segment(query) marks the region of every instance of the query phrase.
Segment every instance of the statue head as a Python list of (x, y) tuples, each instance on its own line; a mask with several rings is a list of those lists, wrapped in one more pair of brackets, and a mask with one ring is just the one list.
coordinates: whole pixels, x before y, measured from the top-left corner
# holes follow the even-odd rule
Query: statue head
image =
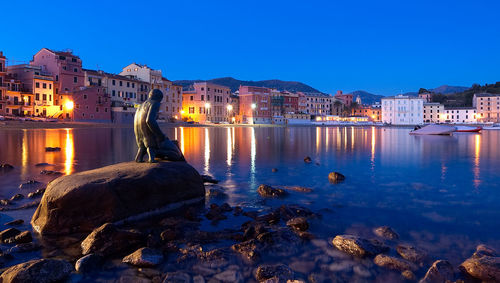
[(149, 99), (152, 100), (160, 102), (163, 98), (163, 93), (158, 89), (152, 89), (149, 93)]

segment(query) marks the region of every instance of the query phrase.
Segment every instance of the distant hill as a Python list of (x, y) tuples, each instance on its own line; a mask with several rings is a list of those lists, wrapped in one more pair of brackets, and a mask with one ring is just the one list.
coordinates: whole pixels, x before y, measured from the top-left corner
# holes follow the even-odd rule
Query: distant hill
[(463, 92), (469, 89), (470, 89), (470, 87), (458, 86), (453, 86), (443, 85), (433, 89), (428, 89), (434, 93), (439, 94), (450, 94)]
[(288, 81), (284, 81), (275, 79), (273, 80), (251, 81), (246, 81), (240, 80), (230, 77), (226, 77), (222, 78), (218, 78), (207, 80), (180, 80), (174, 81), (174, 84), (181, 85), (183, 86), (183, 89), (187, 89), (196, 82), (204, 82), (204, 81), (228, 87), (230, 88), (232, 92), (238, 90), (240, 85), (253, 86), (273, 88), (283, 91), (298, 92), (296, 91), (307, 92), (321, 92), (316, 89), (310, 86), (300, 82)]
[(350, 93), (351, 95), (352, 93), (354, 101), (358, 96), (362, 99), (361, 100), (362, 104), (373, 104), (376, 102), (380, 102), (381, 100), (384, 96), (383, 95), (379, 95), (373, 94), (362, 90), (358, 90)]
[(500, 82), (496, 82), (495, 84), (486, 84), (482, 86), (478, 84), (473, 84), (472, 87), (468, 88), (461, 92), (444, 94), (436, 94), (432, 96), (433, 102), (437, 102), (442, 103), (446, 106), (454, 107), (461, 106), (465, 106), (469, 107), (472, 106), (472, 101), (474, 93), (485, 93), (500, 94)]

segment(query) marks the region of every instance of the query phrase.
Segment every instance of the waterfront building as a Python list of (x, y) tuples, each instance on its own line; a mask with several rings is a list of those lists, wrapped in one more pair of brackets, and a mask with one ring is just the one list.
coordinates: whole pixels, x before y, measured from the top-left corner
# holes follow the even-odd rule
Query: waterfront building
[[(436, 102), (424, 102), (423, 105), (423, 122), (426, 123), (439, 123), (444, 121), (445, 120), (444, 116), (445, 114), (444, 105), (441, 104)], [(420, 98), (424, 99), (423, 97)]]
[(307, 98), (305, 94), (301, 92), (297, 92), (298, 98), (298, 113), (306, 113), (307, 107)]
[(151, 89), (161, 89), (163, 82), (162, 70), (155, 70), (145, 65), (134, 63), (132, 63), (123, 68), (121, 73), (118, 75), (127, 76), (131, 76), (136, 78), (144, 82), (150, 83)]
[(7, 91), (6, 87), (4, 83), (5, 81), (5, 77), (7, 73), (6, 62), (6, 58), (3, 53), (4, 52), (0, 51), (0, 115), (5, 115), (6, 103), (5, 96), (6, 98), (6, 91)]
[(367, 117), (369, 121), (380, 122), (382, 117), (381, 112), (382, 112), (380, 107), (368, 106), (363, 106), (359, 105), (358, 107), (352, 109), (352, 116), (359, 117)]
[(442, 120), (447, 123), (462, 124), (473, 123), (477, 123), (477, 117), (476, 108), (472, 107), (446, 107), (445, 109), (445, 113), (441, 119)]
[(299, 94), (293, 93), (286, 91), (279, 91), (275, 89), (272, 89), (270, 94), (271, 98), (271, 113), (273, 117), (283, 117), (284, 114), (293, 114), (299, 112)]
[(182, 107), (182, 86), (175, 85), (169, 80), (165, 78), (162, 78), (162, 89), (164, 96), (164, 109), (165, 113), (164, 114), (165, 119), (174, 120), (180, 119), (181, 115)]
[(382, 122), (395, 125), (418, 125), (423, 123), (423, 105), (424, 99), (416, 97), (410, 96), (400, 95), (395, 96), (382, 98)]
[(3, 82), (6, 88), (6, 92), (4, 97), (5, 105), (5, 114), (13, 116), (33, 116), (33, 96), (31, 92), (25, 91), (22, 87), (21, 81), (16, 79), (10, 75), (6, 75)]
[(183, 97), (182, 102), (183, 119), (200, 123), (212, 123), (229, 122), (232, 109), (230, 102), (230, 88), (206, 82), (200, 82), (198, 83), (194, 83), (193, 90), (185, 91), (181, 92)]
[(7, 67), (8, 74), (21, 82), (21, 90), (26, 93), (31, 93), (33, 98), (31, 107), (33, 105), (32, 114), (33, 116), (42, 117), (54, 117), (61, 113), (60, 107), (54, 94), (54, 81), (52, 76), (50, 73), (44, 72), (40, 66), (35, 66), (27, 64), (21, 64), (17, 65), (11, 65)]
[(232, 123), (241, 123), (241, 116), (239, 115), (240, 111), (240, 103), (239, 96), (235, 93), (234, 93), (230, 95), (230, 105), (232, 105), (228, 108), (229, 112), (228, 113), (229, 117), (229, 121)]
[(322, 93), (304, 93), (306, 100), (306, 106), (305, 113), (310, 115), (317, 116), (331, 115), (331, 110), (332, 98), (330, 95)]
[(500, 94), (480, 93), (476, 93), (473, 97), (473, 107), (476, 108), (477, 116), (477, 122), (493, 122), (497, 123), (500, 122)]
[(353, 100), (353, 95), (351, 94), (343, 94), (342, 90), (338, 90), (334, 96), (334, 98), (335, 98), (341, 101), (345, 106), (346, 107), (351, 107)]
[(239, 90), (241, 122), (247, 124), (270, 124), (272, 116), (271, 111), (271, 90), (267, 88), (262, 87), (248, 86), (240, 86)]

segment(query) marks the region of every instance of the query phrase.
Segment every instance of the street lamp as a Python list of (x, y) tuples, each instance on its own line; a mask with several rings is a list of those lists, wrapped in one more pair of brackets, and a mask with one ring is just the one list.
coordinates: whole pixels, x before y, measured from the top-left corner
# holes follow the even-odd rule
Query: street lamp
[(254, 102), (253, 104), (252, 102), (251, 107), (253, 110), (256, 109), (257, 106)]
[(210, 108), (211, 104), (210, 106), (210, 103), (205, 103), (205, 108)]
[(233, 107), (233, 106), (229, 104), (228, 106), (227, 104), (227, 109), (228, 111), (232, 111)]

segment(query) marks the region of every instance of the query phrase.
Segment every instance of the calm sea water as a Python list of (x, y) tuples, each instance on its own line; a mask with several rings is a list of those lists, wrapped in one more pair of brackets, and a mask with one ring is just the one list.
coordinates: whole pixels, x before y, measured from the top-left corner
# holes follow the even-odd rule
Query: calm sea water
[[(284, 202), (300, 204), (323, 214), (323, 219), (312, 223), (311, 232), (326, 240), (338, 234), (349, 233), (371, 236), (371, 228), (382, 225), (389, 225), (399, 233), (403, 241), (409, 242), (427, 250), (433, 258), (447, 259), (457, 264), (471, 255), (477, 243), (485, 243), (500, 251), (500, 131), (485, 131), (480, 134), (456, 134), (452, 136), (410, 136), (406, 128), (344, 127), (293, 127), (289, 128), (213, 127), (164, 128), (165, 133), (172, 139), (178, 139), (186, 158), (200, 173), (212, 175), (221, 180), (229, 195), (228, 203), (257, 209), (265, 206), (277, 206)], [(10, 163), (17, 168), (0, 176), (0, 198), (8, 198), (19, 191), (19, 184), (30, 179), (48, 181), (48, 177), (38, 174), (43, 169), (34, 165), (43, 162), (55, 165), (46, 168), (69, 174), (133, 159), (136, 151), (133, 128), (97, 128), (86, 129), (0, 130), (0, 161)], [(293, 193), (287, 200), (274, 200), (263, 202), (256, 192), (256, 188), (263, 183), (273, 185), (298, 185), (313, 188), (313, 193)], [(34, 210), (2, 213), (1, 222), (20, 216), (28, 221)], [(340, 184), (329, 184), (327, 176), (330, 171), (338, 171), (346, 175), (346, 181)], [(45, 147), (61, 147), (60, 152), (45, 152)], [(303, 162), (304, 156), (311, 156), (313, 162), (309, 164)], [(279, 172), (273, 173), (271, 168), (277, 168)]]

